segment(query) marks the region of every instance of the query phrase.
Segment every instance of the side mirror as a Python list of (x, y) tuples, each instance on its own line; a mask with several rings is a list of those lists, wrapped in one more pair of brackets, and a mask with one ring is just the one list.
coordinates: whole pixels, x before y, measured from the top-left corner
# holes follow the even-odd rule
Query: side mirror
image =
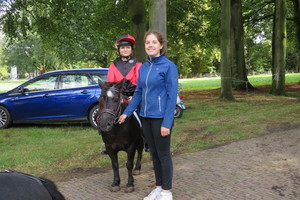
[(28, 89), (23, 87), (19, 87), (18, 89), (18, 93), (24, 94), (29, 91), (28, 90)]
[(23, 87), (19, 87), (18, 89), (18, 93), (24, 94), (24, 88)]

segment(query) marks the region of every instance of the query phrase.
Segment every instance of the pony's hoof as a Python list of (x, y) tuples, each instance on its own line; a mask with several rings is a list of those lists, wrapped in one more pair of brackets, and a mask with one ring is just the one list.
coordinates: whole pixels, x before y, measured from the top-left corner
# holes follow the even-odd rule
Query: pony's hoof
[(141, 174), (140, 170), (134, 170), (133, 173), (134, 176), (140, 175)]
[(111, 192), (116, 192), (120, 191), (120, 186), (111, 186), (110, 189)]
[(126, 187), (125, 192), (126, 193), (130, 193), (134, 191), (134, 187), (132, 186), (130, 187)]

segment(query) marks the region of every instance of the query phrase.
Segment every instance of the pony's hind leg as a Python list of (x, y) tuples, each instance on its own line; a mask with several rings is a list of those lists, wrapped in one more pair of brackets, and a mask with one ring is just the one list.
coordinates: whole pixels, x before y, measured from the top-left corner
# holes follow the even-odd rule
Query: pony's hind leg
[(137, 151), (138, 154), (135, 166), (133, 173), (133, 175), (140, 175), (141, 171), (140, 173), (141, 169), (141, 164), (143, 149), (143, 144), (142, 144), (138, 146)]

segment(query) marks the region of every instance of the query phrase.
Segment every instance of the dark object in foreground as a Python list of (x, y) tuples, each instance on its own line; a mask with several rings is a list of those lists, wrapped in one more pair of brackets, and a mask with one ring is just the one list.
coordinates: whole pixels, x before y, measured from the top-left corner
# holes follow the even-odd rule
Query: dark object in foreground
[(26, 200), (65, 200), (64, 196), (59, 192), (55, 184), (51, 181), (45, 178), (41, 178), (20, 172), (15, 171), (11, 170), (7, 170), (0, 173), (0, 200), (21, 200), (19, 199)]
[(124, 123), (120, 124), (118, 123), (118, 119), (127, 105), (129, 104), (124, 99), (122, 93), (122, 89), (123, 81), (116, 83), (104, 83), (101, 81), (99, 81), (99, 86), (101, 87), (102, 91), (101, 95), (99, 99), (99, 118), (98, 127), (102, 137), (103, 141), (105, 144), (105, 148), (111, 160), (114, 176), (113, 182), (111, 186), (111, 191), (115, 192), (120, 190), (120, 180), (118, 158), (118, 151), (125, 151), (127, 154), (127, 160), (126, 167), (128, 171), (128, 179), (125, 192), (130, 192), (134, 191), (134, 180), (133, 175), (134, 159), (136, 151), (138, 152), (137, 160), (135, 165), (134, 172), (135, 174), (139, 174), (141, 169), (141, 162), (144, 143), (144, 140), (142, 136), (142, 130), (139, 123), (134, 115), (130, 116)]

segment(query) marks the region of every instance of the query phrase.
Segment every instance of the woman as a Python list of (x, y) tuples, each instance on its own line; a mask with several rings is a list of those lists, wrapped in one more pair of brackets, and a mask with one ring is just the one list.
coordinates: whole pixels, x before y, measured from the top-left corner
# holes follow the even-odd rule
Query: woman
[(148, 31), (145, 36), (145, 50), (148, 55), (147, 62), (142, 65), (139, 71), (139, 75), (137, 87), (132, 100), (129, 105), (119, 119), (119, 123), (123, 123), (127, 117), (131, 115), (141, 102), (140, 115), (144, 134), (152, 156), (156, 182), (155, 181), (156, 187), (144, 200), (152, 200), (156, 199), (161, 200), (173, 200), (171, 190), (172, 186), (173, 168), (170, 149), (170, 140), (172, 125), (173, 127), (174, 113), (176, 103), (178, 84), (178, 71), (176, 65), (165, 57), (164, 41), (162, 35), (156, 31)]
[(129, 98), (129, 100), (130, 100), (136, 88), (137, 81), (138, 77), (138, 73), (139, 69), (142, 64), (141, 62), (138, 62), (136, 58), (132, 56), (133, 54), (134, 44), (135, 46), (136, 41), (134, 37), (128, 34), (124, 35), (122, 35), (117, 39), (116, 44), (118, 51), (119, 57), (115, 59), (115, 60), (110, 66), (108, 72), (107, 82), (119, 82), (125, 79), (129, 81), (125, 82), (123, 94)]

